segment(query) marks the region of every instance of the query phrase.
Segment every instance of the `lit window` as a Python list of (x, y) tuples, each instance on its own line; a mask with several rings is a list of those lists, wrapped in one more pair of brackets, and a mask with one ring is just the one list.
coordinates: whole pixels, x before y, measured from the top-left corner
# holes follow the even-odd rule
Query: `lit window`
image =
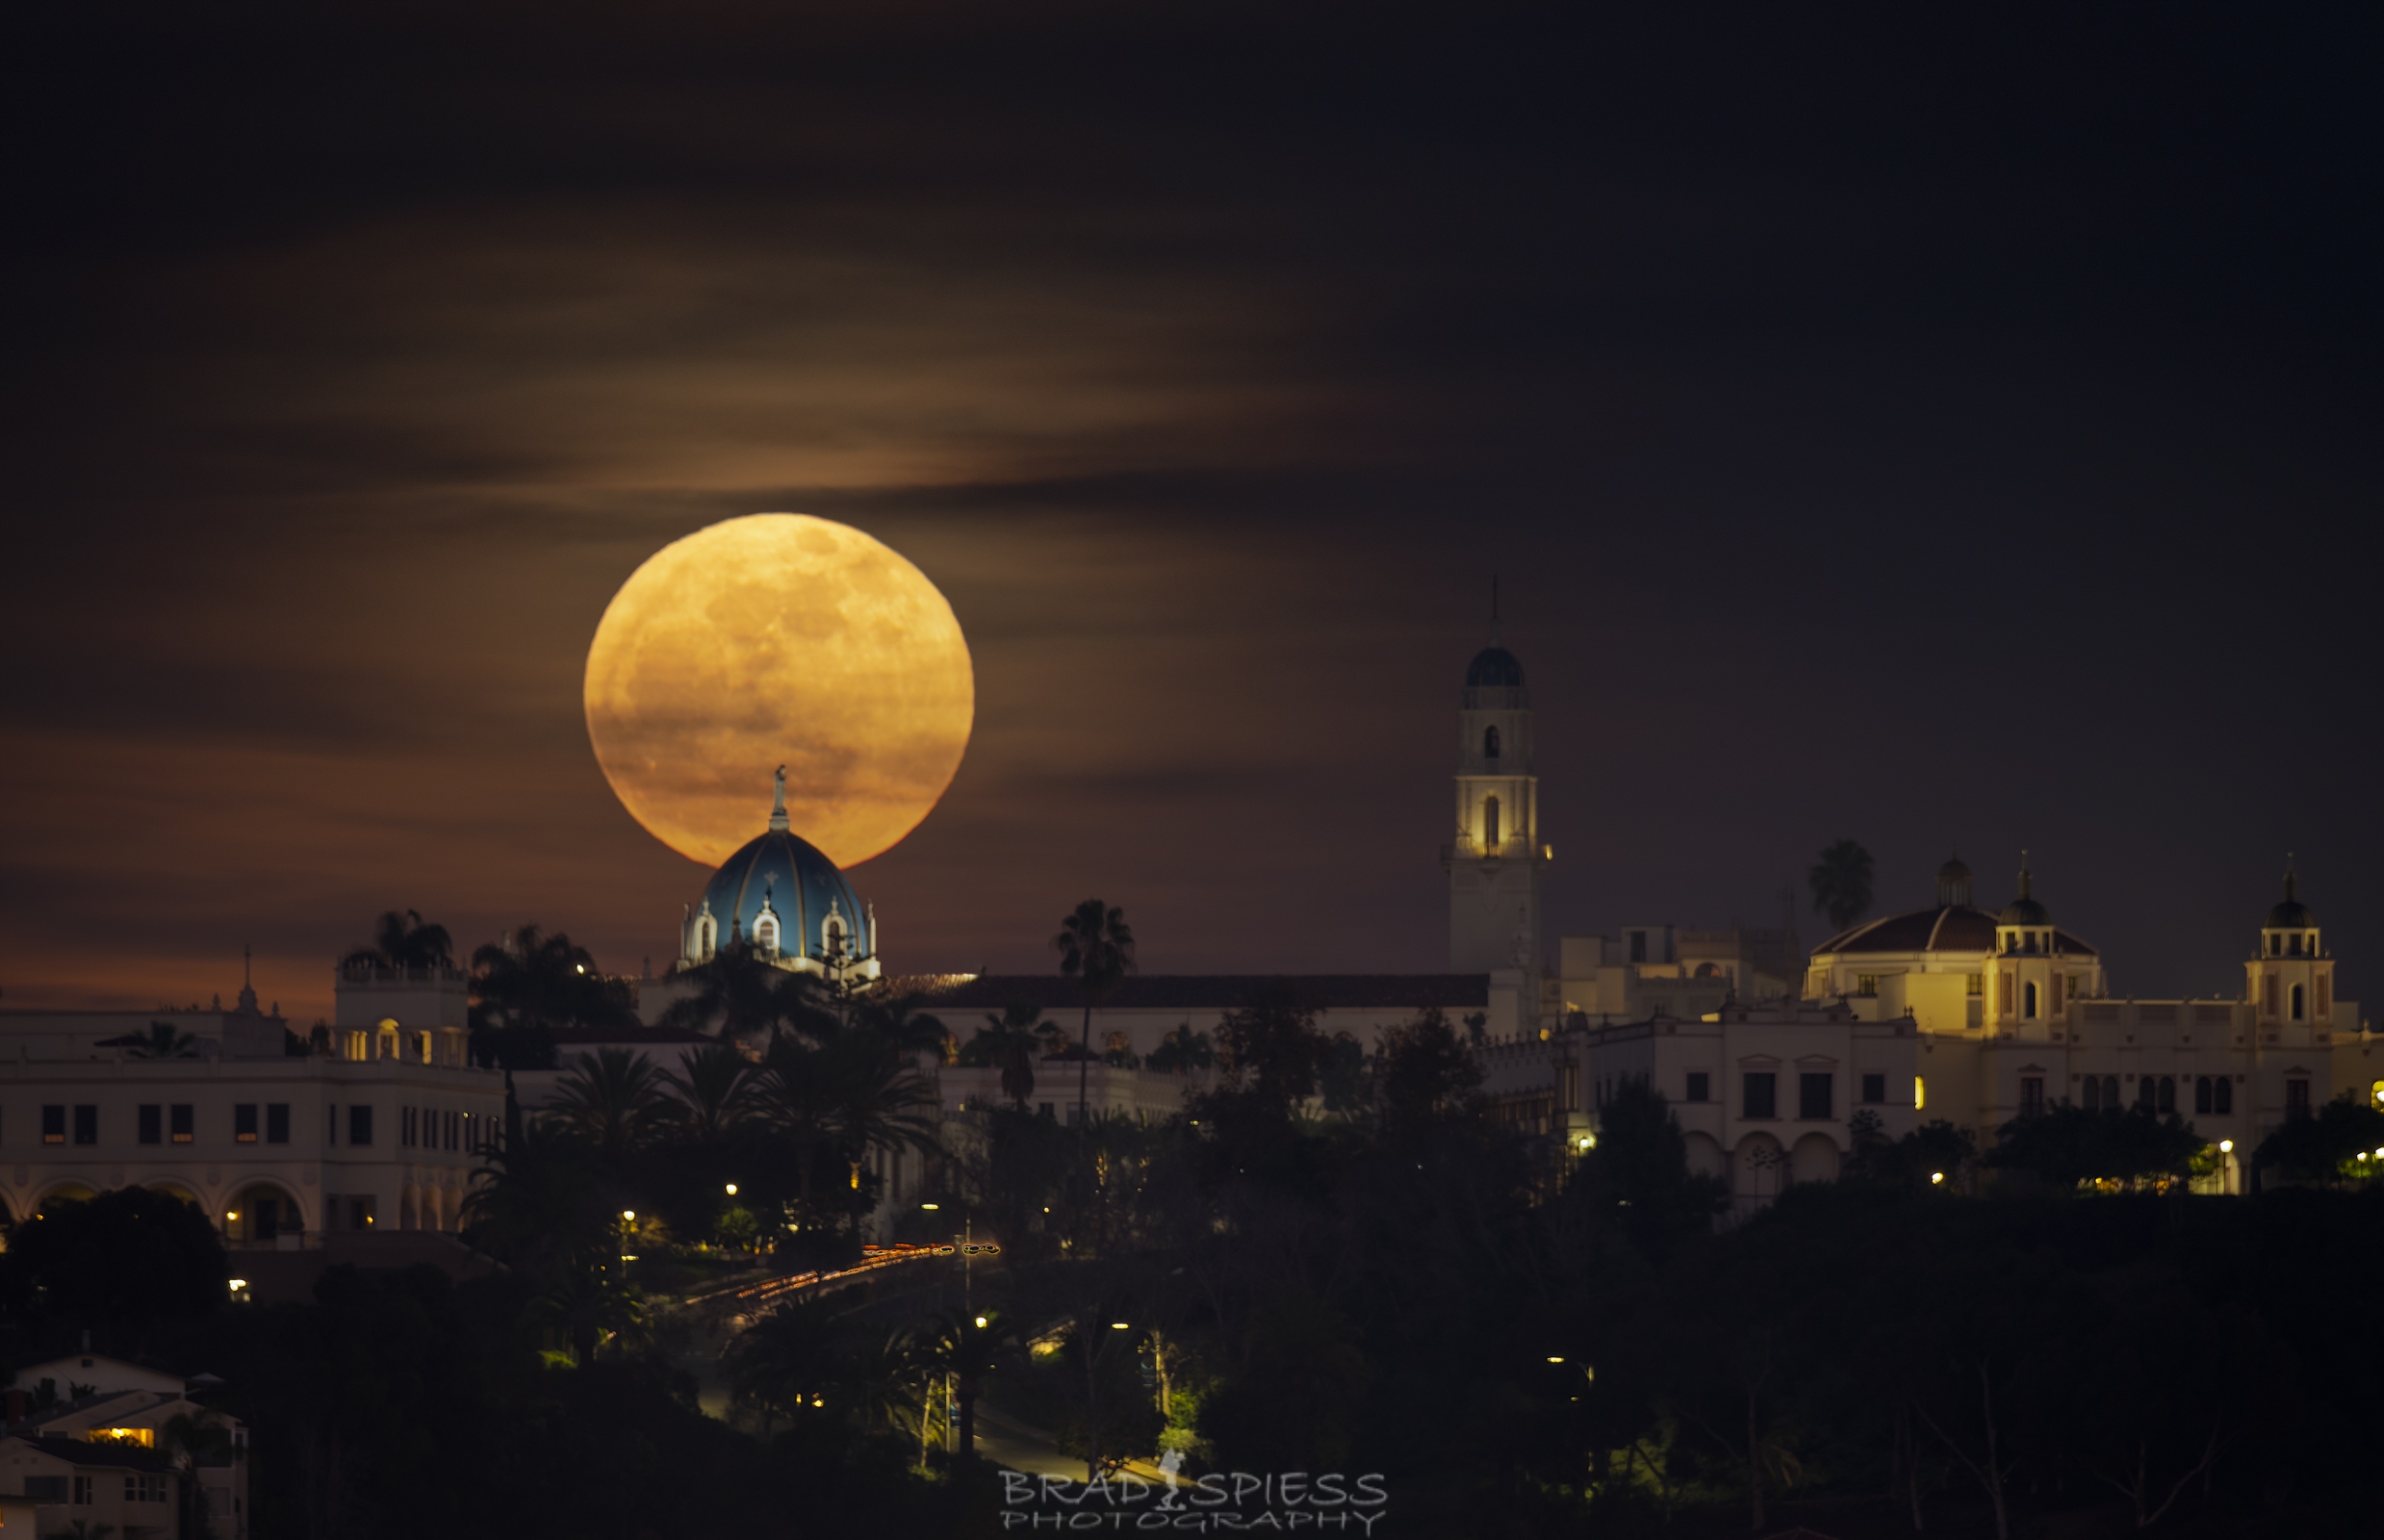
[(1984, 974), (1972, 973), (1965, 976), (1965, 995), (1972, 997), (1979, 997), (1984, 995)]
[(1879, 975), (1858, 975), (1858, 995), (1861, 997), (1876, 997), (1878, 993)]
[(258, 1104), (236, 1104), (234, 1108), (234, 1122), (235, 1142), (241, 1143), (253, 1143), (258, 1142)]
[(1500, 845), (1501, 838), (1500, 803), (1498, 797), (1493, 796), (1485, 799), (1483, 807), (1484, 848), (1495, 850)]
[(1913, 1083), (1914, 1091), (1914, 1105), (1916, 1111), (1925, 1109), (1925, 1081), (1923, 1077), (1916, 1076)]

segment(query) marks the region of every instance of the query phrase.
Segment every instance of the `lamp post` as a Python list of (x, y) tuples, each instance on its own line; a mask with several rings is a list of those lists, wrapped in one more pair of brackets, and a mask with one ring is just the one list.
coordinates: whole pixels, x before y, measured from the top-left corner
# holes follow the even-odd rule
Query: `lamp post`
[(2235, 1142), (2231, 1140), (2221, 1140), (2218, 1145), (2221, 1156), (2221, 1170), (2222, 1195), (2234, 1194), (2234, 1185), (2232, 1175), (2232, 1153)]

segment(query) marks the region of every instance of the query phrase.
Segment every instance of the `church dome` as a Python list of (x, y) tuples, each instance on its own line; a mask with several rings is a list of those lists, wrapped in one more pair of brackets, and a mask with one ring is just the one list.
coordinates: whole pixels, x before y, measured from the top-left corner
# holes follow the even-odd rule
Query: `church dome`
[(2283, 901), (2272, 907), (2267, 917), (2265, 928), (2274, 930), (2316, 928), (2318, 923), (2314, 913), (2296, 898), (2294, 877), (2289, 873), (2286, 878), (2286, 895)]
[(701, 905), (717, 920), (721, 937), (741, 937), (750, 943), (762, 938), (758, 928), (766, 907), (779, 927), (777, 951), (807, 956), (824, 950), (831, 917), (840, 921), (850, 956), (864, 956), (869, 952), (859, 898), (845, 877), (824, 854), (789, 831), (772, 830), (756, 837), (726, 860), (705, 888)]
[[(875, 950), (864, 909), (853, 887), (830, 859), (788, 828), (782, 768), (779, 773), (776, 802), (767, 830), (728, 858), (706, 885), (691, 922), (698, 933), (708, 915), (715, 949), (738, 939), (791, 957), (810, 957), (828, 952), (832, 925), (841, 929), (842, 955), (855, 961), (869, 958)], [(690, 944), (689, 959), (700, 962), (707, 949)]]
[(1519, 689), (1524, 687), (1523, 672), (1519, 660), (1501, 646), (1493, 645), (1484, 649), (1474, 657), (1467, 671), (1466, 685), (1467, 689)]

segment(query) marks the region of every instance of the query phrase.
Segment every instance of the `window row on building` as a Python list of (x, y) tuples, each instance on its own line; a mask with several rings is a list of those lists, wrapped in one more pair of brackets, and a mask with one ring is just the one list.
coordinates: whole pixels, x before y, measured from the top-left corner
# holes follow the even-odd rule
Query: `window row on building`
[[(494, 1119), (453, 1110), (409, 1106), (400, 1109), (400, 1144), (404, 1147), (479, 1153), (495, 1140)], [(201, 1142), (194, 1103), (139, 1103), (133, 1109), (134, 1141), (141, 1145), (193, 1144)], [(292, 1142), (292, 1103), (234, 1103), (230, 1109), (229, 1141), (235, 1144), (285, 1145)], [(40, 1142), (47, 1145), (98, 1145), (102, 1139), (101, 1104), (42, 1104), (39, 1109)], [(326, 1143), (369, 1148), (375, 1142), (374, 1106), (366, 1102), (327, 1107)]]

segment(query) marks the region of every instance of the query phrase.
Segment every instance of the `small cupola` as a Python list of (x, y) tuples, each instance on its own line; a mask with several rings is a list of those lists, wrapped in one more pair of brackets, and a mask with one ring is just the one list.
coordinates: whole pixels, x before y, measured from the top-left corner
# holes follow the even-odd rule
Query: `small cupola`
[(2018, 874), (2019, 893), (1998, 915), (1998, 951), (2007, 954), (2050, 953), (2053, 949), (2053, 931), (2049, 911), (2032, 895), (2032, 877), (2024, 850), (2021, 869)]
[(2297, 898), (2295, 876), (2290, 856), (2284, 880), (2285, 897), (2269, 911), (2263, 927), (2262, 953), (2271, 957), (2320, 956), (2319, 923), (2313, 911)]
[(1960, 860), (1958, 847), (1937, 873), (1937, 907), (1942, 908), (1968, 908), (1973, 903), (1973, 875), (1970, 868)]

